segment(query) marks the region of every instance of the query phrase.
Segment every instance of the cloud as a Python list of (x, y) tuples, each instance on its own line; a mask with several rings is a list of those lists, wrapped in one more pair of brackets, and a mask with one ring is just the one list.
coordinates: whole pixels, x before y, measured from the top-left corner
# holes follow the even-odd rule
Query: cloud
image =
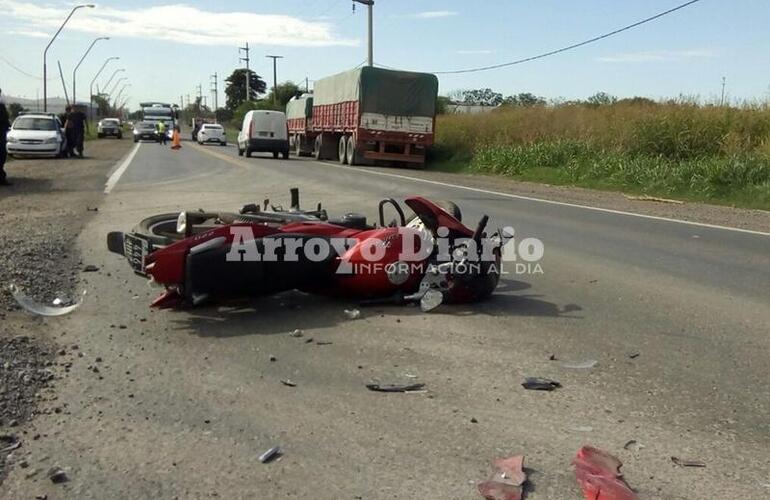
[(697, 59), (712, 58), (717, 56), (716, 51), (702, 49), (700, 50), (663, 50), (628, 53), (599, 57), (596, 60), (600, 62), (611, 63), (634, 63), (657, 62), (676, 62), (691, 59)]
[(40, 31), (28, 30), (12, 30), (7, 33), (10, 35), (22, 36), (36, 38), (51, 38), (52, 34)]
[(455, 16), (459, 15), (459, 12), (453, 11), (426, 11), (407, 15), (406, 17), (418, 19), (428, 19), (443, 18)]
[[(334, 33), (330, 23), (318, 21), (307, 21), (285, 15), (271, 15), (246, 12), (211, 12), (184, 4), (125, 9), (100, 7), (94, 9), (83, 9), (74, 15), (68, 24), (66, 29), (98, 35), (107, 34), (114, 37), (136, 38), (169, 41), (193, 45), (214, 45), (221, 46), (242, 44), (245, 40), (255, 44), (298, 47), (352, 46), (358, 45), (358, 40), (341, 38)], [(13, 18), (20, 22), (19, 30), (29, 32), (55, 31), (71, 9), (48, 5), (40, 5), (12, 0), (0, 0), (0, 10), (6, 18)]]
[(493, 50), (485, 49), (481, 49), (477, 50), (460, 50), (456, 51), (457, 54), (466, 55), (486, 55), (494, 53), (494, 51)]

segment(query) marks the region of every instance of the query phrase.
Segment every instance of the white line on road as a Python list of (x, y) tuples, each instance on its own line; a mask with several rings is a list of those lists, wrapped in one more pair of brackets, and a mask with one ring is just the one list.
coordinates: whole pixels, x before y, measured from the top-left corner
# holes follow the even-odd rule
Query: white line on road
[(738, 228), (656, 216), (603, 208), (557, 201), (494, 191), (420, 178), (397, 174), (376, 171), (324, 162), (319, 162), (325, 165), (340, 169), (351, 170), (372, 175), (408, 180), (446, 187), (509, 198), (588, 210), (618, 215), (628, 216), (706, 228), (730, 231), (763, 236), (770, 236), (770, 233), (766, 232)]
[(109, 178), (105, 186), (104, 193), (108, 194), (112, 191), (135, 157), (142, 143), (138, 142), (135, 146), (128, 154), (120, 165)]

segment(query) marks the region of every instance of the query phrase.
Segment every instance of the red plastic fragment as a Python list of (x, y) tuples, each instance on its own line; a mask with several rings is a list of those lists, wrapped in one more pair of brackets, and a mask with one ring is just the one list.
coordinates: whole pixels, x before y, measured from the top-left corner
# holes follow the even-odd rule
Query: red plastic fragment
[(575, 468), (575, 476), (583, 491), (586, 500), (634, 500), (638, 498), (623, 479), (620, 469), (623, 465), (617, 458), (606, 452), (590, 446), (585, 446), (578, 451), (573, 463)]
[(478, 484), (478, 491), (487, 500), (522, 500), (522, 486), (527, 478), (523, 468), (524, 456), (518, 455), (512, 457), (495, 460), (494, 464), (497, 470), (488, 480)]
[(172, 308), (176, 307), (181, 304), (182, 298), (178, 292), (174, 289), (168, 289), (158, 297), (151, 303), (151, 307), (158, 308)]

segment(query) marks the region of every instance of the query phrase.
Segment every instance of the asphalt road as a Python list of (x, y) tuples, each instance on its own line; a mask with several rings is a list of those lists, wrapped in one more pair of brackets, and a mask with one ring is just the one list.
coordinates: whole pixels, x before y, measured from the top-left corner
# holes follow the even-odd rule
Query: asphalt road
[[(767, 498), (770, 494), (770, 389), (767, 384), (770, 324), (770, 236), (530, 200), (487, 189), (465, 189), (445, 182), (406, 179), (410, 171), (352, 168), (295, 159), (238, 158), (234, 147), (185, 145), (179, 153), (154, 144), (142, 144), (78, 240), (84, 262), (99, 265), (102, 271), (82, 277), (89, 299), (75, 314), (50, 324), (83, 353), (59, 387), (59, 401), (66, 401), (66, 412), (41, 417), (35, 426), (50, 429), (50, 438), (30, 443), (32, 454), (67, 468), (72, 480), (62, 488), (14, 469), (0, 492), (13, 499), (46, 492), (50, 498), (478, 498), (474, 484), (488, 477), (492, 458), (524, 453), (535, 499), (581, 498), (569, 464), (580, 446), (591, 443), (621, 458), (626, 479), (645, 498)], [(362, 319), (349, 321), (342, 312), (354, 304), (295, 293), (233, 305), (178, 312), (150, 312), (146, 305), (156, 293), (104, 247), (107, 230), (128, 230), (146, 214), (198, 208), (233, 210), (265, 198), (288, 204), (288, 188), (298, 186), (306, 207), (322, 201), (332, 214), (356, 210), (374, 219), (379, 199), (417, 194), (457, 202), (471, 227), (485, 212), (496, 226), (513, 225), (518, 237), (536, 237), (544, 242), (543, 274), (506, 275), (492, 300), (475, 306), (445, 307), (426, 315), (413, 308), (364, 309)], [(427, 383), (427, 394), (390, 395), (368, 392), (365, 383)], [(564, 386), (551, 393), (526, 391), (520, 385), (526, 375), (558, 379)], [(257, 455), (277, 444), (285, 453), (278, 462), (262, 465)], [(671, 456), (705, 461), (706, 468), (683, 468), (672, 463)], [(564, 363), (597, 360), (592, 370), (570, 369)], [(303, 339), (288, 336), (297, 327), (305, 332)], [(280, 384), (282, 378), (297, 382), (295, 389)], [(632, 439), (643, 446), (623, 448)]]

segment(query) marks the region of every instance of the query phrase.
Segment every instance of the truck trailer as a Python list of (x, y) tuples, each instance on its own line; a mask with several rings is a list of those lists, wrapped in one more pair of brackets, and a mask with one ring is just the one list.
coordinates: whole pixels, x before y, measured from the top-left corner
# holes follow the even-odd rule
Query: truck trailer
[(316, 82), (313, 95), (292, 100), (287, 107), (291, 145), (297, 154), (312, 154), (317, 160), (335, 160), (347, 165), (372, 164), (376, 161), (389, 161), (421, 166), (425, 163), (426, 149), (433, 144), (434, 136), (436, 103), (438, 91), (438, 79), (433, 74), (398, 71), (371, 67), (363, 67), (325, 78)]

